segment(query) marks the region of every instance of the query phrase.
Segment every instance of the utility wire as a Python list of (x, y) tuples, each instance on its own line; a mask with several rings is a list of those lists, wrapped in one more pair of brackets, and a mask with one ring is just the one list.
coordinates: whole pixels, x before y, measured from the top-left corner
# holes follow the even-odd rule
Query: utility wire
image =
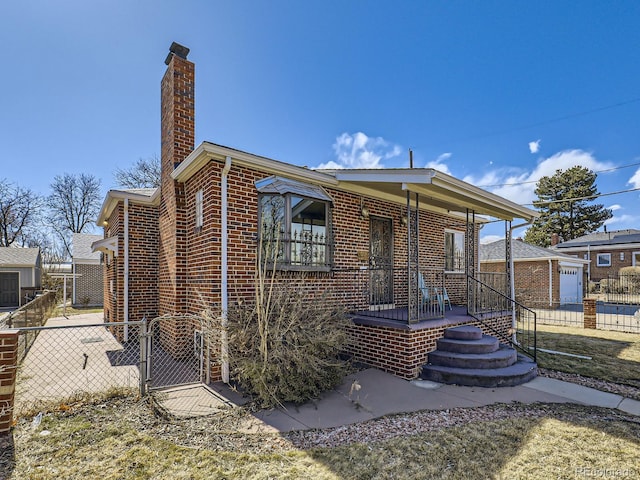
[[(515, 186), (536, 183), (540, 180), (536, 180), (527, 181), (508, 183), (494, 184), (482, 185), (478, 185), (478, 187), (483, 188), (492, 187), (511, 186)], [(603, 170), (592, 172), (597, 174), (609, 172), (623, 169), (640, 165), (640, 161), (636, 163), (630, 164)]]
[(587, 115), (627, 105), (638, 102), (640, 102), (640, 97), (635, 98), (596, 108), (580, 112), (565, 115), (547, 120), (498, 131), (491, 132), (486, 134), (481, 134), (477, 135), (450, 141), (450, 142), (460, 142), (473, 139), (477, 139), (491, 137), (524, 130), (557, 122), (569, 119)]
[[(632, 192), (636, 191), (640, 191), (640, 187), (636, 188), (600, 194), (596, 194), (589, 196), (571, 198), (559, 200), (539, 201), (534, 201), (539, 205), (547, 205), (557, 203), (562, 203), (574, 201), (584, 200), (588, 200), (602, 197)], [(522, 204), (522, 206), (534, 206), (534, 203), (528, 203), (526, 204)]]

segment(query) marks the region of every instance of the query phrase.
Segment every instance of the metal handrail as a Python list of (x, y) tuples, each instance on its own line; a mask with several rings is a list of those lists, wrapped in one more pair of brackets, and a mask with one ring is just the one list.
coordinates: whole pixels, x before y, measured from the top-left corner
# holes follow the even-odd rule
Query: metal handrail
[[(467, 275), (468, 294), (467, 313), (480, 322), (486, 328), (506, 341), (514, 348), (536, 361), (537, 357), (537, 342), (536, 337), (537, 321), (535, 312), (487, 284), (470, 275)], [(501, 312), (511, 314), (513, 321), (511, 335), (506, 337), (484, 321), (483, 317), (488, 314), (493, 317)]]

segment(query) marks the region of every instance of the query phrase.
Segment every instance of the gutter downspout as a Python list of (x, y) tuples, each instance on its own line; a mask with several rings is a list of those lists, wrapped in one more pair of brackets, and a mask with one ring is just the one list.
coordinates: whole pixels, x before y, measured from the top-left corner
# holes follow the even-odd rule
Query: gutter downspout
[(553, 305), (553, 275), (552, 260), (548, 259), (549, 281), (549, 306), (552, 307)]
[(222, 172), (221, 179), (221, 280), (221, 324), (222, 328), (221, 339), (222, 369), (222, 381), (229, 384), (228, 338), (227, 335), (227, 327), (228, 319), (227, 315), (228, 309), (228, 189), (227, 178), (231, 165), (231, 157), (227, 156), (225, 162)]
[(124, 319), (125, 323), (124, 328), (124, 342), (128, 342), (128, 326), (127, 322), (129, 321), (129, 199), (125, 197), (124, 202)]
[[(514, 302), (515, 300), (515, 274), (513, 258), (513, 248), (511, 248), (512, 254), (510, 258), (510, 269), (511, 273), (510, 278), (510, 283), (511, 297)], [(512, 304), (512, 331), (513, 329), (512, 339), (513, 343), (517, 345), (516, 331), (517, 329), (517, 318), (515, 304)], [(509, 230), (509, 236), (508, 240), (512, 246), (512, 234), (513, 230), (527, 226), (532, 224), (533, 220), (532, 220), (513, 226)]]

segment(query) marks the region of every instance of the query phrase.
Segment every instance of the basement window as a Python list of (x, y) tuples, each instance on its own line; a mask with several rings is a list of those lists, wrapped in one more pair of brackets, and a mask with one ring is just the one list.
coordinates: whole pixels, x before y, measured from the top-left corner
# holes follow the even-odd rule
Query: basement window
[(611, 254), (609, 253), (604, 253), (600, 254), (597, 254), (597, 266), (600, 267), (610, 267), (611, 265)]
[(285, 270), (329, 270), (331, 263), (331, 225), (330, 216), (332, 199), (321, 187), (278, 177), (270, 177), (256, 183), (259, 193), (259, 250), (262, 259), (271, 264), (276, 263), (277, 268)]

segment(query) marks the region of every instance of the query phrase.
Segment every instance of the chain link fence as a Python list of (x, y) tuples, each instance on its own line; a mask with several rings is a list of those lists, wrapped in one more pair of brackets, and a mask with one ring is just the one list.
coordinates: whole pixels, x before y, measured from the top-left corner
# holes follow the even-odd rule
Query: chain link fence
[(38, 295), (31, 301), (19, 308), (3, 316), (0, 322), (0, 329), (11, 328), (16, 328), (42, 326), (50, 316), (55, 306), (58, 291), (47, 291)]
[[(19, 416), (53, 408), (63, 408), (66, 404), (84, 399), (109, 397), (115, 395), (139, 393), (141, 378), (139, 374), (141, 362), (140, 343), (136, 335), (130, 335), (128, 341), (117, 340), (124, 324), (92, 324), (71, 318), (53, 322), (65, 324), (42, 327), (21, 327), (19, 334), (19, 352), (14, 415)], [(129, 330), (139, 329), (143, 322), (127, 322)]]

